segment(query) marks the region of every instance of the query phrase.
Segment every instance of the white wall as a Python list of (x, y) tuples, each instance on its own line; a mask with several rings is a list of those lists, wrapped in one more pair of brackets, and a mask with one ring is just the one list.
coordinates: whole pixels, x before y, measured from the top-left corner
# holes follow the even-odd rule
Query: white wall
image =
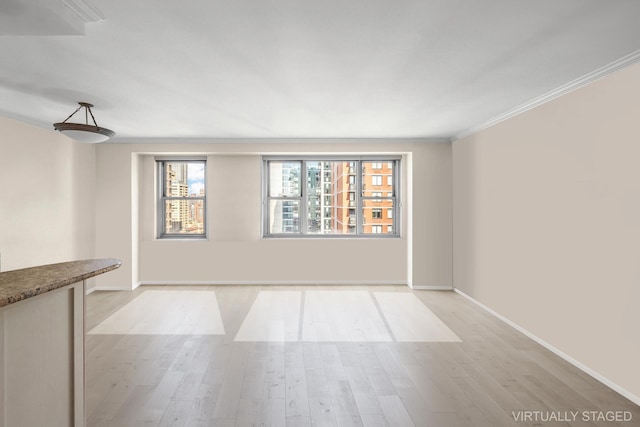
[(93, 257), (95, 240), (94, 235), (94, 146), (74, 142), (52, 130), (46, 130), (9, 119), (0, 117), (0, 258), (2, 271)]
[[(417, 286), (451, 286), (451, 145), (446, 142), (433, 143), (424, 140), (352, 141), (235, 141), (231, 143), (156, 143), (102, 144), (97, 147), (97, 256), (112, 256), (124, 260), (123, 268), (97, 279), (99, 288), (128, 289), (141, 283), (407, 283)], [(401, 239), (261, 239), (261, 154), (282, 154), (287, 153), (399, 153), (405, 156), (404, 166), (413, 174), (403, 185), (404, 232)], [(159, 240), (155, 239), (154, 174), (153, 155), (170, 153), (207, 154), (209, 239), (205, 241)], [(322, 260), (330, 268), (319, 268), (318, 260)], [(409, 181), (413, 181), (413, 191), (409, 198)], [(410, 263), (410, 254), (419, 262)]]
[(635, 65), (495, 126), (453, 143), (454, 241), (454, 286), (621, 388), (638, 403), (640, 394), (640, 222), (640, 129), (637, 124), (640, 113), (640, 65)]

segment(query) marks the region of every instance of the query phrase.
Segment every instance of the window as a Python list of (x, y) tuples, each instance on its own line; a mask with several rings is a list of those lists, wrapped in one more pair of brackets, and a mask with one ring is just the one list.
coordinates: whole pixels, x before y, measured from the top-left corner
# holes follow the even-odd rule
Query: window
[(158, 204), (158, 238), (181, 237), (189, 238), (206, 236), (206, 198), (205, 175), (205, 160), (157, 160), (159, 197)]
[[(398, 236), (396, 222), (398, 206), (398, 190), (395, 177), (399, 172), (400, 158), (369, 159), (291, 158), (265, 157), (263, 179), (264, 196), (263, 209), (263, 236), (270, 237), (310, 236), (362, 236), (377, 234)], [(382, 176), (391, 175), (391, 180), (384, 180)], [(373, 175), (373, 169), (381, 169)], [(374, 185), (376, 191), (370, 191)]]

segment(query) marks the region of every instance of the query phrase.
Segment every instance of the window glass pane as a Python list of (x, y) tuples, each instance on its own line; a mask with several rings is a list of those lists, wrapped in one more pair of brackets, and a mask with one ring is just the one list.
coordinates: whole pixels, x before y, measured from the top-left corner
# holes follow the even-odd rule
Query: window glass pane
[(389, 226), (393, 226), (393, 219), (387, 215), (383, 215), (383, 211), (392, 211), (393, 205), (393, 199), (382, 198), (373, 200), (369, 199), (363, 200), (362, 214), (363, 220), (363, 233), (366, 234), (392, 233), (393, 228), (389, 228)]
[(179, 200), (165, 200), (164, 234), (204, 234), (204, 201), (196, 199), (191, 200), (187, 199)]
[(356, 230), (356, 221), (355, 214), (356, 198), (355, 187), (356, 169), (355, 162), (325, 161), (306, 161), (307, 179), (307, 234), (354, 234)]
[(325, 225), (324, 221), (324, 217), (325, 211), (322, 205), (324, 200), (318, 196), (309, 196), (308, 199), (307, 210), (308, 220), (307, 225), (308, 229), (307, 232), (312, 233), (322, 233)]
[(296, 233), (300, 232), (299, 221), (300, 200), (285, 200), (279, 199), (275, 200), (271, 199), (269, 205), (269, 231), (271, 234), (288, 233)]
[(330, 193), (331, 189), (331, 181), (330, 170), (325, 171), (323, 167), (323, 162), (306, 161), (307, 185), (307, 196), (316, 196), (322, 193)]
[(394, 194), (393, 177), (393, 162), (386, 162), (382, 163), (378, 162), (362, 161), (362, 197), (375, 197), (379, 194)]
[(301, 193), (300, 177), (301, 173), (301, 162), (291, 162), (271, 161), (268, 163), (269, 167), (269, 196), (274, 197), (299, 197)]
[(164, 172), (165, 186), (164, 184), (165, 197), (205, 197), (205, 162), (165, 162), (164, 167)]

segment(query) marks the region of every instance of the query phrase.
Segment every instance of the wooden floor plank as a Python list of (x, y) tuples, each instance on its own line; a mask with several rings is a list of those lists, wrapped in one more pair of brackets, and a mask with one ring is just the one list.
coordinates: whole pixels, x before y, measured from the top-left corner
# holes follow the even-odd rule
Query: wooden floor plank
[[(145, 287), (129, 292), (94, 292), (87, 299), (87, 325), (92, 328), (147, 290), (161, 289), (215, 292), (226, 335), (88, 335), (86, 342), (86, 383), (87, 425), (91, 427), (164, 426), (225, 426), (262, 425), (304, 427), (312, 426), (527, 427), (541, 424), (531, 421), (514, 419), (519, 411), (629, 411), (634, 423), (588, 422), (544, 422), (543, 426), (588, 427), (630, 426), (640, 422), (640, 408), (636, 405), (454, 293), (412, 291), (405, 287), (251, 286)], [(359, 318), (357, 313), (339, 312), (354, 308), (346, 304), (323, 308), (316, 303), (325, 300), (318, 292), (331, 291), (327, 301), (335, 301), (342, 289), (364, 295), (380, 292), (403, 292), (412, 294), (425, 305), (460, 338), (462, 342), (400, 342), (386, 339), (378, 318), (372, 323)], [(337, 341), (303, 341), (304, 314), (292, 309), (286, 321), (299, 323), (286, 327), (298, 332), (297, 340), (273, 342), (235, 342), (235, 337), (261, 291), (275, 292), (279, 290), (300, 293), (300, 309), (304, 309), (306, 291), (314, 292), (309, 302), (315, 301), (315, 331), (324, 338), (334, 335), (341, 338)], [(354, 336), (360, 324), (364, 328), (361, 337), (383, 337), (377, 341), (348, 341), (341, 325), (331, 321), (330, 316), (349, 321), (348, 332)], [(383, 310), (375, 309), (376, 316), (382, 316), (389, 333)], [(266, 319), (277, 319), (277, 312), (268, 312)], [(323, 331), (325, 315), (328, 329)]]

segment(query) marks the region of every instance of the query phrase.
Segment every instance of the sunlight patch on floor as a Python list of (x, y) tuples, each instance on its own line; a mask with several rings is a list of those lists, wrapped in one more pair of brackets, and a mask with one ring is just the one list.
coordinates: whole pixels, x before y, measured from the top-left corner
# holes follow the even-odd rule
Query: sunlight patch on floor
[(301, 298), (301, 292), (291, 291), (260, 291), (249, 312), (242, 324), (234, 340), (235, 341), (262, 342), (260, 341), (275, 342), (298, 341)]
[(303, 318), (302, 341), (315, 342), (346, 342), (350, 341), (371, 342), (388, 342), (392, 340), (371, 296), (370, 292), (366, 291), (306, 291)]
[(394, 336), (398, 342), (460, 342), (460, 338), (421, 301), (414, 295), (410, 293), (378, 292), (373, 292)]
[[(242, 342), (460, 342), (459, 337), (418, 298), (410, 292), (374, 292), (355, 290), (343, 290), (271, 291), (267, 290), (258, 293), (233, 341)], [(225, 331), (215, 291), (173, 290), (147, 290), (92, 329), (88, 334), (163, 335), (224, 335)]]
[(224, 335), (225, 332), (216, 297), (215, 292), (211, 291), (167, 290), (147, 290), (92, 329), (88, 334), (163, 335)]
[[(460, 342), (459, 338), (421, 301), (412, 293), (326, 290), (308, 291), (260, 291), (234, 340), (235, 341), (282, 342), (302, 341), (312, 342)], [(300, 314), (301, 304), (304, 308)]]

